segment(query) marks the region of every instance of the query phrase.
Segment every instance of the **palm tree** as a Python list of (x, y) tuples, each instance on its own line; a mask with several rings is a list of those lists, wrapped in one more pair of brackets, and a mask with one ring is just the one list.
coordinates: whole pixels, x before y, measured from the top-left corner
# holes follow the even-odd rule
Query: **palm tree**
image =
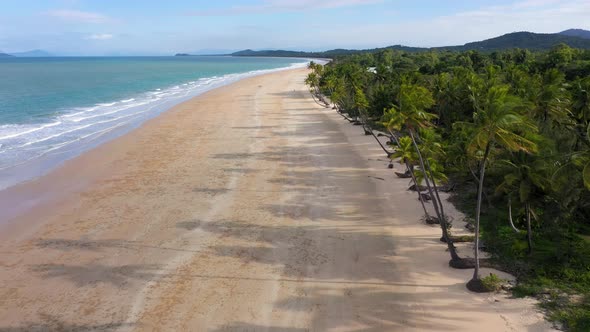
[[(425, 88), (420, 86), (407, 84), (403, 84), (400, 88), (399, 106), (395, 106), (392, 108), (398, 112), (391, 111), (392, 116), (395, 120), (392, 122), (403, 125), (409, 134), (419, 159), (420, 167), (423, 172), (427, 171), (421, 151), (416, 140), (416, 130), (422, 128), (428, 128), (433, 126), (431, 120), (435, 119), (436, 115), (425, 111), (434, 104), (432, 94)], [(433, 205), (441, 223), (445, 222), (439, 208), (439, 203), (433, 199)], [(431, 189), (429, 177), (425, 175), (424, 179), (429, 191), (430, 197), (435, 197)]]
[(466, 286), (473, 291), (485, 291), (479, 276), (479, 237), (481, 206), (486, 166), (492, 151), (496, 148), (502, 148), (512, 151), (522, 151), (526, 153), (536, 153), (537, 147), (535, 143), (521, 135), (521, 133), (536, 132), (538, 128), (520, 113), (524, 110), (524, 105), (521, 99), (508, 94), (508, 86), (495, 85), (490, 87), (483, 96), (481, 102), (474, 96), (473, 100), (476, 112), (474, 116), (474, 122), (467, 125), (473, 127), (474, 136), (468, 147), (468, 153), (480, 159), (479, 182), (477, 197), (477, 205), (475, 219), (475, 239), (474, 244), (475, 266), (473, 277)]
[[(514, 161), (503, 160), (502, 164), (507, 166), (504, 169), (504, 179), (497, 188), (496, 192), (508, 193), (509, 197), (517, 196), (519, 202), (524, 208), (527, 231), (528, 254), (532, 254), (532, 237), (531, 216), (538, 220), (532, 205), (535, 204), (535, 197), (542, 193), (549, 185), (547, 172), (548, 168), (543, 160), (531, 160), (530, 155), (522, 152), (517, 152), (514, 157)], [(511, 207), (509, 204), (509, 219), (513, 228), (516, 229), (512, 222)]]
[(440, 204), (434, 193), (423, 156), (416, 140), (416, 130), (435, 126), (431, 121), (437, 117), (426, 110), (433, 106), (434, 100), (431, 93), (425, 87), (405, 83), (400, 86), (398, 104), (389, 111), (392, 123), (403, 126), (408, 133), (414, 146), (419, 162), (420, 168), (424, 174), (424, 179), (430, 195), (432, 199), (433, 206), (439, 220), (442, 231), (443, 238), (447, 244), (451, 258), (450, 265), (454, 267), (461, 268), (466, 267), (462, 259), (458, 256), (452, 240), (448, 233), (448, 222), (441, 209)]
[(417, 160), (417, 156), (413, 147), (411, 139), (408, 136), (402, 137), (398, 140), (398, 145), (395, 151), (391, 154), (390, 159), (398, 159), (406, 165), (407, 170), (411, 176), (413, 182), (416, 187), (418, 193), (418, 197), (424, 211), (426, 220), (430, 220), (430, 216), (425, 205), (421, 192), (418, 180), (416, 175), (413, 171), (413, 164)]
[(580, 121), (587, 124), (590, 120), (590, 77), (577, 81), (574, 85), (572, 96), (572, 110), (576, 118)]
[(445, 174), (442, 165), (435, 160), (442, 157), (445, 155), (441, 142), (440, 144), (441, 138), (432, 128), (423, 128), (419, 130), (420, 145), (422, 153), (425, 157), (424, 159), (429, 177), (432, 181), (432, 185), (435, 195), (434, 199), (438, 202), (442, 217), (445, 219), (444, 206), (440, 197), (438, 188), (437, 181), (447, 182), (447, 178)]
[(529, 95), (529, 99), (535, 106), (531, 109), (533, 117), (537, 119), (543, 124), (549, 125), (554, 124), (570, 124), (570, 111), (567, 107), (570, 105), (569, 94), (565, 87), (565, 75), (555, 68), (547, 71), (541, 76), (534, 76), (530, 82)]

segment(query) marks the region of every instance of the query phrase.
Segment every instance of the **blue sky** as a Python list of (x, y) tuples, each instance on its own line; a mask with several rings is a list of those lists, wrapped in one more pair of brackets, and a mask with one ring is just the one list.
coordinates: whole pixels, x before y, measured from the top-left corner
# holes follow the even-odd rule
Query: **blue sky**
[(570, 28), (590, 29), (590, 0), (470, 0), (246, 0), (240, 1), (220, 0), (214, 1), (183, 0), (0, 0), (0, 51), (15, 52), (33, 49), (44, 49), (56, 54), (73, 55), (129, 55), (172, 54), (178, 52), (197, 52), (201, 50), (227, 50), (272, 48), (314, 50), (337, 48), (366, 48), (399, 44), (414, 46), (434, 46), (455, 45), (488, 38), (515, 31), (556, 32)]

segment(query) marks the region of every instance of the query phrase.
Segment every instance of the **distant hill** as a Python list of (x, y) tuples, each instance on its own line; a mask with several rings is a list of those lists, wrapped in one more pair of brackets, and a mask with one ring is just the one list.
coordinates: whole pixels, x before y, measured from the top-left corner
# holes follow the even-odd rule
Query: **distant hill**
[(53, 56), (53, 55), (46, 51), (42, 50), (31, 50), (31, 51), (12, 53), (10, 54), (17, 57), (49, 57)]
[[(546, 34), (527, 32), (518, 32), (510, 33), (497, 37), (481, 41), (473, 42), (457, 46), (450, 46), (430, 48), (412, 47), (400, 45), (396, 45), (380, 48), (359, 50), (349, 49), (336, 49), (320, 52), (310, 52), (287, 50), (254, 50), (248, 49), (232, 53), (227, 55), (236, 56), (285, 57), (328, 58), (333, 58), (338, 56), (381, 51), (387, 49), (410, 52), (422, 52), (432, 50), (462, 51), (475, 50), (486, 52), (498, 51), (517, 48), (535, 50), (548, 50), (561, 43), (566, 44), (573, 48), (590, 49), (590, 31), (579, 29), (571, 29), (558, 33), (550, 34)], [(190, 55), (181, 53), (176, 56), (183, 56)]]
[(275, 57), (320, 57), (320, 55), (328, 52), (308, 52), (298, 51), (276, 50), (264, 50), (256, 51), (249, 49), (240, 51), (229, 54), (235, 56), (252, 56)]
[(590, 31), (582, 29), (569, 29), (559, 33), (559, 34), (569, 36), (579, 37), (581, 38), (590, 39)]
[(4, 53), (0, 52), (0, 57), (11, 57), (11, 55), (9, 54)]
[(514, 32), (497, 37), (477, 42), (468, 43), (462, 46), (442, 47), (442, 49), (465, 51), (469, 50), (492, 51), (496, 51), (517, 48), (535, 50), (547, 50), (558, 44), (563, 43), (575, 48), (590, 49), (590, 40), (575, 36), (571, 36), (560, 34), (543, 34), (527, 32)]
[[(410, 47), (401, 45), (397, 45), (380, 48), (360, 50), (337, 49), (321, 52), (309, 52), (278, 50), (263, 50), (255, 51), (250, 49), (232, 53), (231, 56), (251, 56), (274, 57), (298, 57), (321, 58), (333, 58), (337, 56), (380, 51), (388, 49), (410, 52), (420, 52), (432, 50), (466, 51), (471, 50), (476, 50), (484, 52), (491, 52), (517, 48), (535, 50), (548, 50), (558, 44), (563, 43), (575, 48), (590, 49), (590, 31), (575, 29), (571, 29), (560, 33), (550, 34), (545, 34), (526, 32), (516, 32), (485, 40), (457, 46), (450, 46), (430, 48)], [(588, 39), (581, 37), (586, 35), (589, 34)]]
[(229, 54), (232, 56), (250, 56), (273, 57), (297, 57), (320, 58), (331, 58), (337, 56), (354, 54), (378, 51), (388, 49), (397, 50), (401, 50), (409, 52), (416, 52), (429, 50), (426, 48), (422, 48), (410, 47), (398, 45), (383, 48), (359, 50), (349, 49), (337, 49), (321, 52), (308, 52), (298, 51), (276, 50), (265, 50), (255, 51), (250, 49), (236, 52)]

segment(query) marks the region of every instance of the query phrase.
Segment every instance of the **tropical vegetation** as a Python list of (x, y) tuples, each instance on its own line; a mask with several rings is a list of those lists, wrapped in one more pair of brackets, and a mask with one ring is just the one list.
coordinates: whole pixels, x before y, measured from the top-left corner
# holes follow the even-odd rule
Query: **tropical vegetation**
[[(307, 82), (318, 101), (335, 109), (351, 122), (362, 126), (365, 135), (373, 135), (389, 158), (400, 162), (406, 170), (395, 174), (411, 179), (427, 221), (440, 224), (442, 237), (449, 250), (451, 268), (473, 268), (473, 276), (466, 284), (471, 291), (486, 291), (498, 280), (482, 279), (479, 270), (481, 261), (517, 276), (518, 284), (511, 290), (517, 296), (537, 296), (551, 319), (572, 331), (590, 331), (590, 52), (560, 44), (545, 52), (515, 49), (493, 53), (444, 51), (405, 52), (388, 49), (337, 57), (325, 66), (312, 63)], [(452, 191), (452, 202), (466, 214), (474, 232), (474, 252), (471, 258), (460, 257), (455, 249), (452, 221), (445, 213), (440, 191)], [(480, 260), (480, 249), (486, 251), (490, 259)], [(387, 136), (388, 146), (382, 144), (377, 136)], [(428, 212), (431, 206), (434, 216)]]

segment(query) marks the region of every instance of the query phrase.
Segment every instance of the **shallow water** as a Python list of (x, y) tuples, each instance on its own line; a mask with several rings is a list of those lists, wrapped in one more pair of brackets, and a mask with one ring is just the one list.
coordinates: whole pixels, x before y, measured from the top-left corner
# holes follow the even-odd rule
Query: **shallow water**
[(281, 69), (306, 65), (307, 60), (279, 58), (199, 57), (91, 57), (73, 58), (16, 58), (0, 59), (0, 189), (44, 174), (64, 161), (106, 141), (122, 134), (180, 102), (214, 88), (254, 75)]

